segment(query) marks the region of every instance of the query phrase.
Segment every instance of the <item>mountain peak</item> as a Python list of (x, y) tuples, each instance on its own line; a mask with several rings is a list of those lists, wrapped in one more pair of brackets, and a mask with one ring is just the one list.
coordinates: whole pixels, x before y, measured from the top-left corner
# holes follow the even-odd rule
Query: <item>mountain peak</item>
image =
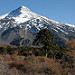
[(20, 7), (13, 11), (8, 14), (9, 15), (5, 17), (20, 17), (18, 16), (23, 17), (27, 14), (26, 13), (30, 12), (30, 10), (26, 7), (24, 6), (20, 6)]
[(19, 7), (22, 8), (26, 8), (28, 7), (22, 6)]
[(20, 6), (19, 9), (22, 10), (26, 11), (30, 11), (27, 7), (23, 6)]
[(6, 17), (11, 19), (12, 17), (15, 21), (15, 22), (19, 24), (19, 23), (23, 23), (27, 21), (33, 19), (31, 18), (35, 18), (39, 16), (28, 9), (28, 8), (24, 6), (21, 6), (15, 10), (12, 11), (6, 15), (1, 17), (0, 18), (2, 18), (2, 19)]

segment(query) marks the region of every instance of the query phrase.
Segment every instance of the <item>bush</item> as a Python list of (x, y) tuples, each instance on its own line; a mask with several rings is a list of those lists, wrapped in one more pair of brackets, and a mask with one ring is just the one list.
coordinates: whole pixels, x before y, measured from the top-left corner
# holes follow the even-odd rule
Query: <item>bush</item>
[(0, 47), (0, 54), (6, 54), (7, 53), (7, 49), (3, 47)]

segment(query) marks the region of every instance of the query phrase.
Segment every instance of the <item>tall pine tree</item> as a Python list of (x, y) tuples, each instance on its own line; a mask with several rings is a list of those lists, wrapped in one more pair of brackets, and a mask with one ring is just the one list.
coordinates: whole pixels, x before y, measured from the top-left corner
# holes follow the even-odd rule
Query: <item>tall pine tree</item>
[(59, 49), (58, 45), (57, 45), (55, 40), (51, 32), (49, 31), (51, 30), (45, 29), (42, 30), (38, 32), (40, 33), (37, 33), (36, 38), (34, 41), (35, 44), (39, 46), (43, 45), (42, 46), (42, 48), (44, 53), (46, 57), (50, 56), (54, 58), (55, 58), (55, 56)]

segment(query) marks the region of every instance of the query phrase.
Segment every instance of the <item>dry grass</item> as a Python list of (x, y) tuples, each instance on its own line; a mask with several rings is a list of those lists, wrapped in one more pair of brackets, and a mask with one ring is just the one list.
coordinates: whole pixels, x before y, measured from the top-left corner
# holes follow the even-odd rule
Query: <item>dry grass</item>
[(71, 74), (72, 75), (73, 75), (74, 71), (72, 68), (71, 72), (69, 68), (64, 68), (64, 70), (59, 62), (59, 61), (58, 59), (56, 63), (56, 60), (47, 58), (45, 57), (37, 56), (39, 57), (31, 56), (26, 57), (22, 56), (12, 55), (6, 54), (8, 55), (0, 55), (0, 75), (68, 75), (69, 70)]

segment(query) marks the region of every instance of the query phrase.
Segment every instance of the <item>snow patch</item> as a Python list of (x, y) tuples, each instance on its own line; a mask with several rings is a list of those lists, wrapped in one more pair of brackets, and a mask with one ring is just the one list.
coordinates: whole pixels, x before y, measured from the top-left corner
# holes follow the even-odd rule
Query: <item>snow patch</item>
[(58, 29), (63, 32), (63, 33), (68, 34), (67, 32), (60, 28), (56, 27)]
[(7, 12), (7, 14), (0, 16), (0, 20), (4, 18), (9, 14)]
[(14, 18), (15, 20), (18, 24), (23, 23), (31, 19), (26, 18), (22, 18), (16, 17)]

